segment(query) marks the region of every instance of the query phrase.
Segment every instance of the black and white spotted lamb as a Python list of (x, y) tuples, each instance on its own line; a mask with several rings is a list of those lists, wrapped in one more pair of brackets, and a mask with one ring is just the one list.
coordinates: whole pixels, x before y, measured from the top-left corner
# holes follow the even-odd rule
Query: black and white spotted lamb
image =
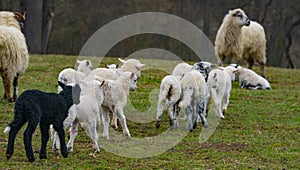
[(6, 152), (6, 156), (8, 160), (13, 154), (15, 138), (18, 132), (23, 125), (28, 121), (28, 125), (24, 133), (24, 143), (27, 157), (31, 163), (35, 160), (34, 154), (32, 148), (32, 135), (36, 128), (39, 123), (42, 137), (41, 148), (39, 155), (40, 159), (44, 159), (47, 158), (46, 153), (46, 145), (48, 141), (49, 137), (49, 130), (50, 124), (53, 124), (54, 129), (58, 132), (60, 140), (61, 146), (61, 152), (64, 157), (68, 156), (67, 148), (65, 142), (65, 134), (63, 126), (63, 122), (68, 115), (68, 111), (70, 107), (74, 104), (79, 104), (80, 100), (80, 94), (81, 90), (78, 84), (74, 86), (68, 85), (58, 82), (58, 83), (63, 89), (59, 94), (53, 93), (48, 93), (37, 90), (28, 90), (21, 94), (17, 100), (15, 104), (14, 113), (14, 120), (8, 125), (4, 131), (4, 133), (9, 133), (8, 144)]

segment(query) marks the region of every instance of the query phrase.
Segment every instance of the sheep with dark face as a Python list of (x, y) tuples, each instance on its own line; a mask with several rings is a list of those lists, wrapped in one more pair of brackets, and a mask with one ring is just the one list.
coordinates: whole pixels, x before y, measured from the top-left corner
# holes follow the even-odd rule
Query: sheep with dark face
[(68, 111), (70, 107), (74, 104), (80, 104), (80, 94), (81, 90), (79, 85), (71, 86), (58, 82), (63, 89), (59, 94), (53, 93), (48, 93), (37, 90), (28, 90), (21, 94), (16, 102), (14, 112), (15, 116), (13, 121), (5, 128), (4, 133), (9, 133), (8, 144), (6, 154), (7, 160), (13, 155), (15, 138), (18, 132), (23, 125), (28, 121), (28, 125), (24, 133), (24, 143), (27, 157), (31, 163), (35, 160), (34, 154), (32, 148), (32, 135), (36, 128), (39, 123), (42, 137), (42, 141), (40, 153), (40, 159), (44, 159), (47, 158), (46, 153), (46, 145), (48, 141), (49, 137), (49, 128), (52, 123), (54, 128), (58, 133), (62, 147), (61, 148), (61, 152), (64, 157), (68, 156), (67, 148), (65, 142), (65, 134), (63, 126), (63, 121), (68, 115)]
[[(0, 72), (3, 80), (3, 84), (5, 91), (4, 96), (9, 102), (13, 102), (17, 99), (18, 91), (18, 79), (19, 75), (23, 74), (27, 68), (29, 61), (29, 57), (26, 43), (25, 38), (21, 30), (20, 24), (25, 20), (25, 16), (15, 12), (16, 13), (5, 11), (1, 11), (0, 14)], [(14, 88), (13, 96), (11, 93), (11, 84)]]

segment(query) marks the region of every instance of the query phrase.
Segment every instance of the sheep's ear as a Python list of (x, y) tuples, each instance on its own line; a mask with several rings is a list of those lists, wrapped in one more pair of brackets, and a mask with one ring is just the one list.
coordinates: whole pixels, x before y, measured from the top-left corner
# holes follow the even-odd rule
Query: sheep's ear
[(86, 66), (92, 66), (92, 64), (88, 59), (86, 62)]
[(77, 68), (80, 63), (80, 61), (78, 60), (76, 60), (76, 64), (75, 64)]
[(133, 79), (135, 75), (135, 73), (133, 71), (130, 76), (130, 79)]
[(105, 83), (105, 79), (104, 81), (103, 79), (99, 87), (101, 88), (104, 84)]
[(65, 89), (66, 85), (60, 81), (58, 81), (58, 85), (63, 89)]
[(15, 16), (15, 18), (19, 21), (25, 21), (25, 16), (26, 12), (25, 11), (23, 15), (17, 12), (13, 12)]
[(122, 58), (118, 58), (119, 61), (124, 64), (126, 61), (121, 59)]
[(107, 64), (104, 65), (106, 66), (104, 67), (109, 68), (109, 65)]
[(119, 68), (119, 65), (117, 63), (116, 68)]

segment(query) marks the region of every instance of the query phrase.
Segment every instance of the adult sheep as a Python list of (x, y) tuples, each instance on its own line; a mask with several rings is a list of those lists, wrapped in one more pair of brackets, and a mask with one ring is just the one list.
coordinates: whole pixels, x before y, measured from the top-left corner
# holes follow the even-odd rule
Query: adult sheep
[(215, 41), (215, 50), (216, 56), (220, 58), (223, 62), (226, 57), (233, 58), (239, 60), (243, 59), (247, 61), (249, 69), (252, 69), (254, 62), (259, 62), (261, 69), (261, 76), (264, 76), (264, 66), (266, 63), (266, 41), (264, 29), (260, 24), (254, 21), (250, 21), (245, 13), (242, 9), (235, 9), (230, 11), (224, 18), (222, 23), (217, 33)]
[[(20, 26), (23, 21), (25, 20), (25, 16), (15, 12), (1, 11), (0, 14), (0, 72), (3, 80), (3, 84), (5, 91), (4, 98), (8, 99), (9, 102), (13, 102), (17, 99), (18, 91), (18, 79), (19, 75), (24, 73), (28, 65), (29, 57), (26, 42)], [(13, 97), (11, 94), (11, 84), (13, 84), (14, 90)]]

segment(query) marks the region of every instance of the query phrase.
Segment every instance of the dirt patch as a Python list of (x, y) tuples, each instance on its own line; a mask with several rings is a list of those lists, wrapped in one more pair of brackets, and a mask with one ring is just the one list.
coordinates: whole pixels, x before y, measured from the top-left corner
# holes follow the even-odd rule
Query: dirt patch
[(224, 143), (203, 143), (201, 144), (200, 144), (199, 148), (212, 148), (216, 150), (217, 151), (236, 151), (241, 152), (245, 149), (247, 148), (247, 144), (239, 143), (228, 143), (230, 144)]

